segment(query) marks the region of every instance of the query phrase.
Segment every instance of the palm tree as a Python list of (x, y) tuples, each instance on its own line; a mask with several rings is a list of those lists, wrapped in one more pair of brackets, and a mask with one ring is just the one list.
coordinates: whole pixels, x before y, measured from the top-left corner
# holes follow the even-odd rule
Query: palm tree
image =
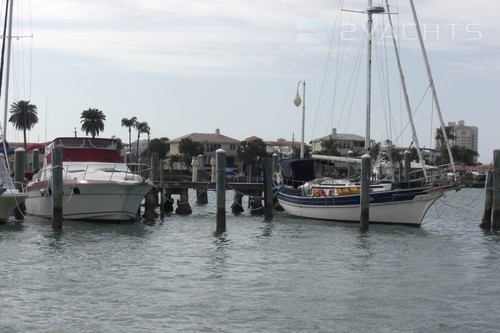
[(123, 118), (121, 121), (121, 126), (123, 127), (127, 127), (129, 132), (129, 142), (128, 149), (130, 153), (131, 145), (131, 128), (134, 127), (137, 121), (137, 118), (135, 117), (129, 118), (131, 119)]
[(10, 111), (11, 115), (9, 119), (9, 122), (13, 123), (16, 129), (23, 130), (24, 146), (25, 151), (26, 149), (27, 139), (26, 135), (26, 131), (32, 129), (38, 122), (37, 110), (37, 106), (29, 103), (31, 101), (21, 100), (20, 101), (12, 103)]
[(139, 146), (140, 134), (143, 133), (148, 133), (149, 136), (150, 128), (147, 122), (137, 122), (136, 120), (135, 125), (134, 125), (138, 133), (137, 136), (137, 158), (136, 162), (139, 163)]
[(84, 110), (81, 114), (81, 124), (82, 122), (81, 130), (87, 134), (85, 135), (91, 134), (92, 138), (95, 138), (96, 135), (99, 136), (99, 132), (102, 132), (104, 129), (104, 122), (107, 118), (101, 110), (89, 108), (88, 110)]

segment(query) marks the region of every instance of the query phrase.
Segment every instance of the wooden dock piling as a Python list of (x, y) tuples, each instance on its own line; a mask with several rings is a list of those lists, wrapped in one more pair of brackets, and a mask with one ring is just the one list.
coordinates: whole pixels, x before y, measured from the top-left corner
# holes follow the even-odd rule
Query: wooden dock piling
[(410, 151), (408, 150), (407, 149), (404, 153), (404, 180), (405, 182), (409, 182), (410, 181), (411, 167), (411, 160)]
[[(17, 189), (21, 192), (23, 191), (23, 188), (25, 177), (26, 151), (22, 148), (18, 148), (15, 150), (14, 167), (14, 175), (15, 185)], [(23, 201), (22, 203), (18, 204), (14, 211), (14, 215), (17, 220), (24, 220), (25, 206)]]
[(225, 206), (226, 192), (225, 164), (225, 157), (226, 159), (225, 151), (220, 148), (216, 150), (216, 181), (217, 209), (216, 218), (217, 219), (216, 226), (216, 232), (222, 232), (226, 230), (226, 210)]
[(369, 214), (370, 192), (371, 160), (371, 156), (368, 154), (364, 154), (361, 158), (361, 185), (360, 208), (360, 229), (368, 229), (369, 223)]
[(485, 194), (484, 211), (482, 221), (479, 226), (483, 229), (488, 230), (491, 228), (491, 217), (492, 213), (493, 195), (493, 175), (491, 171), (490, 170), (487, 174), (486, 178), (485, 187)]
[[(151, 191), (145, 196), (144, 212), (143, 217), (147, 223), (152, 223), (156, 220), (157, 214), (155, 210), (156, 206), (159, 204), (158, 199), (158, 194), (159, 192), (156, 186), (151, 189)], [(160, 179), (159, 168), (159, 155), (156, 151), (151, 156), (151, 162), (150, 179), (154, 184), (158, 184)]]
[(39, 154), (39, 150), (38, 149), (34, 149), (32, 152), (32, 170), (33, 172), (37, 172), (40, 168)]
[(492, 173), (493, 177), (492, 202), (492, 223), (491, 227), (494, 231), (500, 229), (500, 150), (494, 150), (494, 165)]
[(231, 206), (232, 211), (234, 214), (238, 214), (244, 211), (244, 209), (242, 203), (243, 194), (239, 192), (235, 191), (233, 202), (233, 203)]
[(265, 201), (264, 208), (264, 215), (266, 219), (273, 219), (273, 204), (272, 183), (273, 161), (271, 158), (264, 158), (264, 203)]
[(62, 164), (63, 159), (62, 152), (62, 147), (58, 146), (53, 150), (52, 161), (52, 198), (53, 202), (52, 219), (52, 228), (57, 230), (62, 229), (63, 213), (63, 179), (62, 175), (63, 171)]

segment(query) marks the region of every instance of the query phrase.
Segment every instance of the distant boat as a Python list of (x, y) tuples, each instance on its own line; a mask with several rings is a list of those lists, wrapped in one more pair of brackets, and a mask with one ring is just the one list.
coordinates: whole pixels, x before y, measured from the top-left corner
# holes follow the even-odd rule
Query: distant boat
[(56, 147), (62, 147), (63, 163), (63, 218), (78, 220), (127, 221), (135, 219), (140, 211), (141, 203), (145, 196), (153, 187), (152, 182), (131, 171), (118, 152), (116, 140), (102, 138), (62, 137), (54, 140), (48, 145), (45, 151), (43, 167), (36, 173), (26, 187), (27, 196), (26, 203), (26, 210), (27, 214), (51, 218), (52, 214), (52, 155)]
[[(323, 177), (321, 171), (325, 169), (327, 163), (312, 159), (280, 160), (280, 171), (278, 178), (281, 183), (276, 194), (280, 206), (291, 215), (305, 218), (351, 222), (360, 222), (361, 216), (361, 179), (337, 179), (329, 177)], [(425, 177), (415, 182), (407, 179), (403, 182), (398, 182), (393, 179), (386, 179), (370, 180), (369, 192), (369, 223), (397, 224), (420, 226), (425, 215), (434, 202), (443, 196), (444, 191), (457, 188), (456, 184), (448, 182), (448, 178), (432, 178), (427, 175), (428, 167), (424, 165), (413, 123), (402, 72), (399, 60), (399, 55), (396, 48), (398, 63), (404, 94), (413, 134), (413, 139), (418, 152), (422, 165), (421, 169)], [(372, 15), (385, 12), (384, 7), (372, 6), (372, 2), (368, 1), (369, 5), (366, 11), (368, 15), (367, 78), (366, 124), (365, 151), (370, 149), (370, 114), (371, 92), (371, 49)], [(339, 159), (347, 161), (352, 159), (340, 157)], [(358, 165), (361, 161), (357, 159)]]

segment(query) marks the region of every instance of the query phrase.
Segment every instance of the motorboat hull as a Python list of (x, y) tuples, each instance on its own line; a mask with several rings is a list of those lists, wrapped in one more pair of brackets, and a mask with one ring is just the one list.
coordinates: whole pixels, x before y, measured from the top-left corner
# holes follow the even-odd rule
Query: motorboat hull
[[(152, 185), (148, 182), (125, 182), (95, 181), (89, 180), (72, 182), (67, 180), (63, 184), (63, 218), (77, 220), (94, 220), (127, 221), (132, 220), (137, 218), (142, 201), (148, 192), (152, 189)], [(48, 218), (52, 217), (53, 205), (50, 183), (46, 181), (41, 181), (29, 186), (27, 190), (28, 197), (26, 201), (26, 212), (31, 215), (39, 216)]]

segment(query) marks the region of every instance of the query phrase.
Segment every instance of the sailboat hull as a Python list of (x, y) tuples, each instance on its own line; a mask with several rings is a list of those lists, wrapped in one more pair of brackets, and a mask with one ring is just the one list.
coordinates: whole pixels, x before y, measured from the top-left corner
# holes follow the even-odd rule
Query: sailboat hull
[[(425, 192), (424, 190), (414, 190), (410, 191), (393, 191), (377, 194), (370, 194), (369, 219), (370, 223), (393, 224), (420, 226), (426, 213), (433, 203), (443, 195), (442, 191)], [(334, 221), (351, 222), (360, 222), (360, 195), (352, 195), (324, 197), (320, 197), (302, 196), (284, 191), (280, 191), (277, 196), (279, 204), (288, 214), (299, 217)]]

